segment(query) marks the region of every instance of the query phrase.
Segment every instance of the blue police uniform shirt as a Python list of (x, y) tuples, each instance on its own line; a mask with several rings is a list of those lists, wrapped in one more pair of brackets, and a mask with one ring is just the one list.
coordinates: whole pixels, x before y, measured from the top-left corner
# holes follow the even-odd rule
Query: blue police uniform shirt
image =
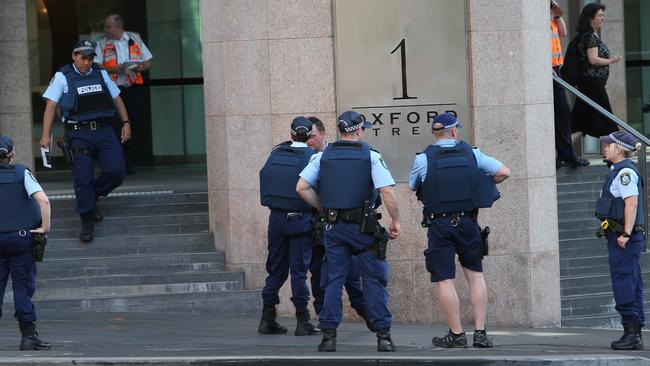
[(34, 193), (35, 193), (43, 191), (42, 187), (40, 185), (37, 181), (36, 179), (30, 171), (26, 169), (24, 173), (24, 186), (27, 193), (30, 198)]
[[(417, 190), (426, 177), (428, 163), (426, 154), (423, 153), (416, 155), (409, 179), (409, 186), (411, 190)], [(496, 175), (497, 171), (504, 165), (500, 161), (483, 153), (477, 148), (473, 148), (472, 151), (475, 155), (478, 167), (487, 175), (492, 176)], [(452, 147), (456, 145), (457, 141), (453, 139), (442, 139), (435, 143), (436, 146), (447, 147)]]
[[(67, 81), (63, 73), (57, 71), (43, 95), (43, 97), (48, 99), (58, 104), (63, 94), (68, 92), (68, 86)], [(116, 84), (109, 76), (106, 70), (102, 69), (100, 72), (112, 98), (113, 99), (120, 95), (120, 91)], [(73, 68), (78, 74), (82, 75), (73, 64)], [(87, 75), (94, 71), (91, 67)]]
[[(371, 174), (375, 190), (383, 187), (395, 185), (395, 182), (391, 174), (388, 170), (380, 154), (372, 150), (370, 151), (371, 159)], [(318, 183), (320, 168), (320, 160), (322, 156), (322, 152), (312, 155), (310, 161), (300, 174), (300, 177), (309, 183), (313, 188)]]
[[(635, 171), (629, 168), (625, 168), (620, 170), (610, 186), (610, 192), (615, 198), (619, 198), (619, 197), (624, 199), (633, 196), (638, 196), (639, 194), (637, 183), (639, 178)], [(613, 167), (609, 168), (613, 170)]]

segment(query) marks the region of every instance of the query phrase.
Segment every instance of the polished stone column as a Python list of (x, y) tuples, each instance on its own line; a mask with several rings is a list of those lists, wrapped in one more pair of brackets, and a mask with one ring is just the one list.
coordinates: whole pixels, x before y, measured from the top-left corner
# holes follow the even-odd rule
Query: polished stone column
[(29, 74), (28, 47), (26, 7), (26, 0), (4, 0), (1, 5), (0, 14), (0, 67), (0, 134), (7, 135), (13, 139), (17, 150), (17, 161), (33, 169), (32, 148), (32, 115), (30, 89)]
[(554, 325), (560, 323), (560, 294), (558, 233), (554, 147), (552, 88), (550, 59), (549, 10), (547, 0), (502, 0), (497, 7), (492, 0), (470, 0), (469, 5), (471, 100), (475, 143), (483, 150), (504, 162), (512, 171), (512, 178), (499, 186), (503, 197), (492, 208), (482, 211), (480, 221), (492, 227), (491, 253), (485, 262), (486, 279), (489, 290), (488, 324), (528, 326)]
[[(333, 120), (335, 115), (334, 70), (331, 6), (330, 0), (293, 1), (289, 0), (202, 0), (201, 6), (208, 176), (210, 207), (210, 226), (215, 238), (215, 247), (225, 250), (228, 268), (245, 270), (246, 288), (262, 288), (265, 279), (266, 241), (268, 209), (260, 205), (258, 173), (274, 145), (289, 139), (291, 119), (299, 115), (316, 115), (325, 120)], [(289, 313), (292, 308), (289, 298), (288, 285), (283, 289), (281, 309)]]

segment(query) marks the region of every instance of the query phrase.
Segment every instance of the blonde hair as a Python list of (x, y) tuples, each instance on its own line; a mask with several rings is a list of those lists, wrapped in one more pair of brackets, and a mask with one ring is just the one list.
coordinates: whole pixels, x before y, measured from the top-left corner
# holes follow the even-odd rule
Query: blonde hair
[[(623, 154), (625, 158), (629, 158), (633, 156), (635, 152), (637, 152), (641, 151), (642, 147), (643, 147), (641, 143), (639, 142), (638, 141), (635, 145), (635, 150), (628, 150), (621, 147), (620, 145), (616, 144), (615, 145)], [(645, 153), (645, 151), (642, 152)]]

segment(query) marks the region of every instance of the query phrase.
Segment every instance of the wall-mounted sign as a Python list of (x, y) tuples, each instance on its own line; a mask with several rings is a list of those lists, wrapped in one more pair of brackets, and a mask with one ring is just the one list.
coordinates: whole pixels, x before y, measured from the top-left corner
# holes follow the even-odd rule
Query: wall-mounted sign
[(465, 128), (461, 133), (464, 138), (469, 132), (467, 37), (465, 19), (465, 1), (435, 0), (335, 0), (335, 38), (338, 112), (354, 110), (365, 115), (375, 126), (364, 134), (364, 139), (383, 154), (395, 179), (400, 182), (407, 181), (415, 154), (422, 151), (432, 142), (431, 121), (437, 113), (452, 112), (458, 115)]

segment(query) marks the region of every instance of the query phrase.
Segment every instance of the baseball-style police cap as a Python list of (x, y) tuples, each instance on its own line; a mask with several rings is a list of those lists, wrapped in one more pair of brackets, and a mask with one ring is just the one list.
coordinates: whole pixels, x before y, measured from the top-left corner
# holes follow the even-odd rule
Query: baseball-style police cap
[(291, 127), (291, 135), (304, 134), (310, 137), (312, 130), (312, 122), (308, 118), (301, 116), (295, 118), (292, 122)]
[(0, 158), (3, 158), (8, 157), (12, 155), (14, 151), (14, 143), (12, 139), (6, 136), (0, 135)]
[(86, 57), (92, 55), (96, 56), (95, 47), (95, 46), (92, 41), (85, 40), (84, 41), (80, 41), (76, 43), (73, 47), (73, 53), (79, 53), (83, 56)]
[(637, 142), (636, 138), (629, 133), (624, 131), (617, 131), (605, 136), (601, 136), (600, 139), (601, 143), (606, 144), (610, 144), (614, 143), (618, 145), (622, 148), (629, 151), (636, 151), (636, 146)]
[(352, 132), (361, 128), (371, 128), (373, 127), (372, 123), (368, 122), (363, 115), (353, 111), (346, 111), (339, 116), (337, 124), (339, 131), (346, 133)]
[(451, 128), (455, 127), (462, 128), (462, 126), (458, 121), (457, 117), (451, 113), (443, 113), (435, 116), (433, 120), (434, 125), (438, 123), (442, 125), (442, 127), (433, 127), (433, 131), (440, 131)]

